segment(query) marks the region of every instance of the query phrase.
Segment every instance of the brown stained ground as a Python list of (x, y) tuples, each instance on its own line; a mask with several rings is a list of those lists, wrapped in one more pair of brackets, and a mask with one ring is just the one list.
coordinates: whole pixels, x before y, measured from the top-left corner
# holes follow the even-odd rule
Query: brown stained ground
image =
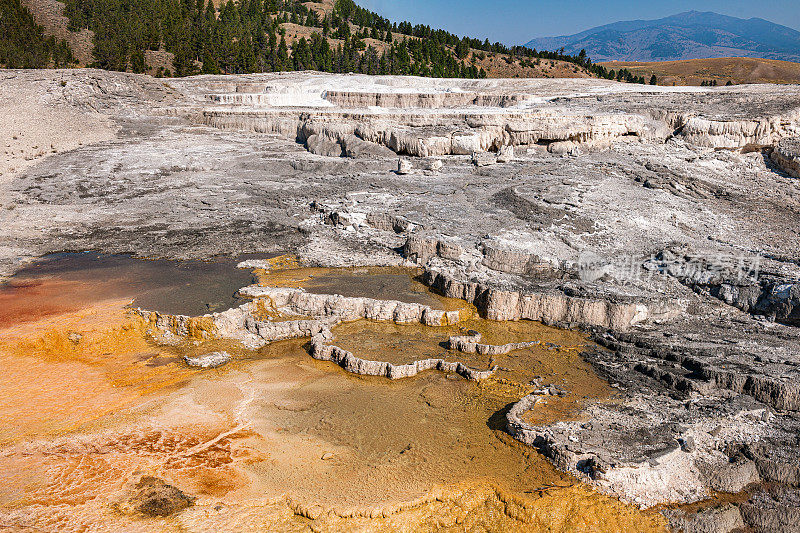
[(672, 505), (661, 505), (654, 507), (657, 509), (673, 509), (683, 511), (688, 514), (693, 514), (701, 512), (705, 510), (719, 508), (728, 504), (740, 504), (747, 501), (751, 497), (752, 493), (763, 485), (760, 484), (756, 485), (752, 485), (746, 489), (738, 493), (728, 493), (712, 491), (709, 497), (703, 500), (686, 504)]
[[(474, 369), (482, 370), (497, 366), (498, 370), (492, 378), (482, 383), (480, 389), (486, 393), (489, 391), (512, 402), (529, 393), (552, 384), (567, 393), (565, 397), (543, 396), (534, 408), (523, 417), (533, 425), (575, 418), (586, 401), (599, 401), (607, 399), (613, 390), (606, 382), (598, 378), (591, 367), (579, 354), (589, 343), (585, 335), (576, 332), (549, 327), (533, 321), (503, 322), (486, 320), (476, 317), (454, 326), (428, 327), (418, 324), (401, 325), (364, 320), (343, 324), (333, 329), (334, 339), (332, 343), (364, 359), (390, 362), (394, 364), (405, 364), (428, 358), (438, 358), (450, 361), (459, 361)], [(497, 345), (537, 341), (538, 345), (495, 356), (469, 354), (447, 349), (444, 345), (450, 335), (465, 335), (468, 331), (476, 331), (482, 334), (482, 343)]]
[(699, 85), (705, 81), (717, 81), (718, 85), (724, 85), (729, 81), (735, 84), (770, 83), (788, 84), (800, 82), (800, 64), (794, 62), (756, 58), (729, 57), (725, 58), (697, 59), (676, 61), (654, 62), (608, 62), (602, 63), (608, 70), (626, 68), (635, 75), (642, 76), (649, 80), (650, 76), (656, 74), (659, 85)]
[[(84, 308), (10, 326), (0, 332), (0, 358), (9, 378), (0, 382), (0, 413), (6, 421), (0, 452), (0, 523), (11, 530), (250, 531), (280, 530), (365, 531), (474, 530), (513, 531), (663, 531), (660, 515), (642, 512), (596, 492), (556, 470), (532, 449), (515, 442), (502, 429), (506, 409), (520, 394), (518, 381), (534, 373), (587, 396), (597, 393), (584, 383), (601, 382), (580, 365), (576, 350), (536, 350), (507, 355), (508, 375), (488, 383), (475, 383), (434, 371), (401, 381), (353, 376), (333, 364), (310, 359), (303, 340), (276, 342), (255, 353), (221, 341), (170, 347), (150, 345), (140, 323), (124, 315), (123, 301), (103, 301)], [(170, 517), (148, 518), (125, 511), (124, 489), (142, 476), (154, 476), (197, 498), (193, 506)], [(497, 343), (537, 335), (568, 347), (586, 342), (580, 336), (529, 323), (504, 324), (476, 322), (469, 324)], [(228, 349), (235, 359), (223, 368), (203, 371), (187, 368), (180, 358), (213, 349)], [(395, 334), (386, 325), (361, 321), (344, 326), (373, 339)]]

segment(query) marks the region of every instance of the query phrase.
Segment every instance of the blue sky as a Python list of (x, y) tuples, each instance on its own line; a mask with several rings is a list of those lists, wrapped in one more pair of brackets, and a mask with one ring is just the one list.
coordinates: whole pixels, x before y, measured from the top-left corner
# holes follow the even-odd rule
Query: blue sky
[(602, 1), (578, 0), (354, 0), (359, 4), (395, 21), (406, 20), (448, 30), (456, 34), (489, 39), (507, 44), (523, 44), (533, 38), (577, 33), (592, 27), (622, 20), (659, 18), (690, 10), (711, 11), (742, 18), (759, 17), (800, 30), (800, 2), (796, 0), (761, 0), (757, 2), (750, 0), (676, 0), (661, 2), (649, 0), (608, 0)]

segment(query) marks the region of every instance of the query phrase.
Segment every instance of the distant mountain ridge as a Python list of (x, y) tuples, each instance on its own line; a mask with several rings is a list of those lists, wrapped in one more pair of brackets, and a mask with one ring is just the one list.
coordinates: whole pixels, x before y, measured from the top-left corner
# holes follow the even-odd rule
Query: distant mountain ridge
[(800, 62), (800, 31), (758, 18), (744, 19), (708, 12), (690, 11), (661, 19), (624, 21), (596, 27), (574, 35), (533, 39), (524, 45), (531, 48), (553, 50), (564, 48), (566, 53), (578, 54), (583, 48), (594, 61), (667, 61), (729, 57), (752, 57)]

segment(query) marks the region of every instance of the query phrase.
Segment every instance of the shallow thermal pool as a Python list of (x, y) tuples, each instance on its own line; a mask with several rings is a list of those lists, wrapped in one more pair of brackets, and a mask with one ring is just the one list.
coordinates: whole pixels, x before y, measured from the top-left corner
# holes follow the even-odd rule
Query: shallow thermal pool
[[(398, 325), (360, 320), (335, 327), (332, 342), (363, 357), (402, 362), (433, 356), (459, 360), (477, 368), (495, 364), (501, 367), (495, 377), (479, 383), (431, 370), (401, 381), (351, 375), (332, 363), (311, 359), (304, 339), (276, 342), (252, 352), (230, 341), (187, 341), (164, 346), (152, 342), (143, 322), (125, 311), (131, 298), (140, 306), (149, 301), (160, 310), (200, 310), (235, 305), (234, 289), (251, 282), (251, 272), (234, 269), (234, 263), (161, 265), (146, 261), (88, 256), (33, 265), (0, 289), (7, 311), (0, 326), (0, 361), (8, 377), (0, 383), (0, 416), (10, 422), (0, 435), (0, 524), (46, 530), (272, 531), (317, 530), (454, 530), (646, 531), (664, 528), (658, 514), (644, 513), (598, 493), (557, 471), (533, 450), (512, 440), (504, 431), (504, 415), (509, 405), (538, 386), (553, 384), (570, 393), (532, 415), (541, 423), (577, 415), (582, 401), (609, 397), (610, 389), (578, 355), (587, 341), (582, 335), (529, 322), (503, 323), (474, 318), (456, 326)], [(415, 281), (416, 271), (396, 269), (306, 269), (291, 267), (258, 273), (260, 282), (300, 286), (316, 292), (399, 299), (445, 308), (470, 308), (465, 303), (442, 298)], [(190, 507), (164, 516), (150, 516), (130, 508), (132, 484), (146, 475), (157, 477), (193, 498)], [(452, 352), (440, 345), (448, 336), (469, 329), (480, 331), (488, 343), (540, 340), (542, 344), (493, 358)], [(188, 367), (182, 357), (219, 349), (230, 351), (234, 360), (218, 369), (199, 370)], [(25, 298), (54, 303), (46, 311), (22, 313)]]

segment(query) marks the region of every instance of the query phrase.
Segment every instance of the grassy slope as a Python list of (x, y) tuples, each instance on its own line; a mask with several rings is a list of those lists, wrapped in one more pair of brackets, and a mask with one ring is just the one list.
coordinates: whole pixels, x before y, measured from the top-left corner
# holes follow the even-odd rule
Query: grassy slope
[(88, 30), (76, 33), (67, 30), (68, 19), (63, 15), (64, 5), (56, 0), (22, 0), (21, 4), (30, 10), (34, 17), (35, 22), (43, 27), (45, 35), (51, 35), (59, 39), (65, 39), (72, 50), (73, 54), (82, 67), (92, 61), (92, 32)]
[(719, 58), (661, 62), (606, 62), (601, 64), (610, 69), (626, 68), (636, 75), (644, 75), (648, 80), (653, 73), (657, 76), (660, 85), (700, 85), (703, 80), (715, 80), (722, 86), (729, 80), (736, 84), (747, 83), (800, 83), (800, 63), (754, 58)]

